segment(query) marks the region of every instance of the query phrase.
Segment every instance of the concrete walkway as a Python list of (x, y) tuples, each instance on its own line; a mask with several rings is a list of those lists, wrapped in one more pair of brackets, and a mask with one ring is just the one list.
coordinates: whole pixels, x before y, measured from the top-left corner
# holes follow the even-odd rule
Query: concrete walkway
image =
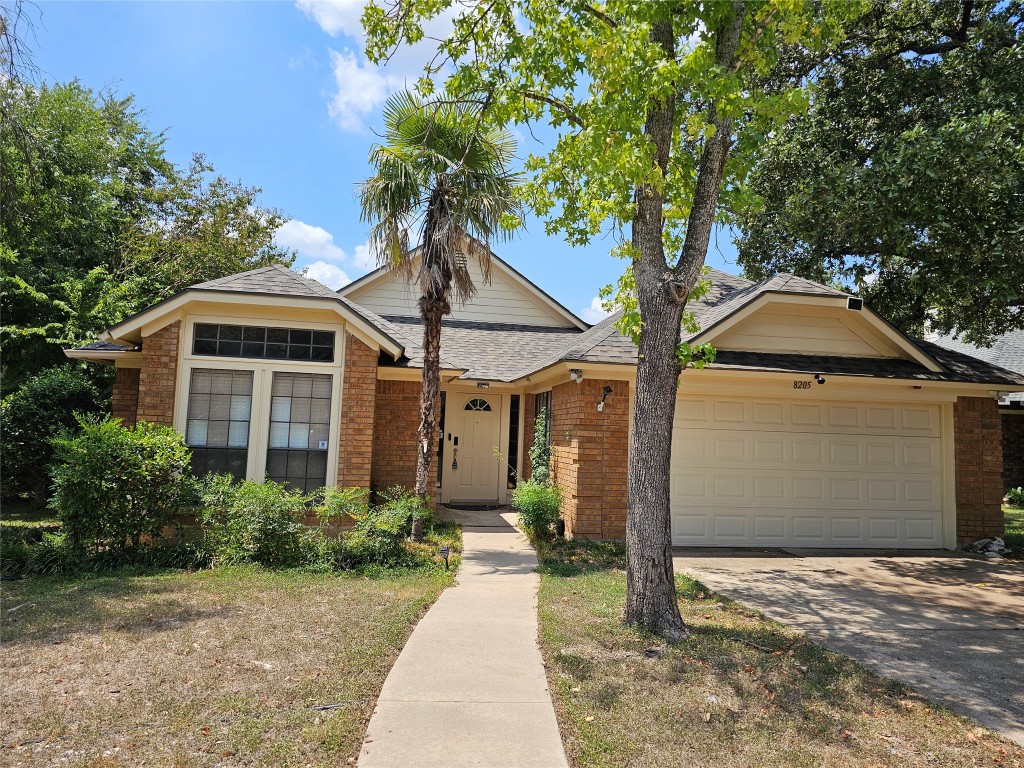
[(1018, 562), (986, 560), (956, 552), (904, 553), (806, 550), (772, 551), (677, 550), (674, 562), (677, 571), (690, 573), (713, 589), (805, 632), (813, 641), (848, 655), (879, 673), (902, 682), (1024, 746), (1024, 565)]
[(497, 513), (491, 513), (492, 525), (463, 529), (464, 553), (457, 586), (445, 591), (416, 627), (387, 678), (370, 723), (359, 761), (361, 768), (454, 768), (474, 766), (489, 768), (568, 768), (537, 642), (537, 561), (525, 538)]

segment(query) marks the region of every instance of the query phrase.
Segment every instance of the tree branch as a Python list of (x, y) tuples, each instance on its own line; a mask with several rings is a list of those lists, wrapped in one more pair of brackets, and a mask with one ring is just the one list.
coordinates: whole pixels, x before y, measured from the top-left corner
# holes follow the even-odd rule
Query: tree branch
[(583, 4), (583, 11), (596, 18), (612, 28), (618, 28), (618, 23), (605, 13), (602, 11), (588, 4)]
[(545, 103), (558, 110), (568, 119), (578, 127), (584, 128), (585, 124), (581, 118), (566, 104), (562, 101), (552, 97), (532, 91), (522, 91), (522, 97)]

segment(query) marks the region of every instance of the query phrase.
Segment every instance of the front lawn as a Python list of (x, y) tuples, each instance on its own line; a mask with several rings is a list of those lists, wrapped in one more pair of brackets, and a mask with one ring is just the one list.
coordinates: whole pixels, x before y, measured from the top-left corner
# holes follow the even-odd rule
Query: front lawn
[(689, 642), (668, 648), (659, 639), (625, 627), (620, 620), (625, 594), (624, 557), (620, 546), (566, 542), (542, 547), (542, 578), (539, 602), (541, 642), (562, 735), (571, 764), (579, 768), (687, 766), (717, 768), (777, 766), (1024, 766), (1024, 750), (890, 681), (878, 678), (847, 658), (811, 644), (798, 633), (713, 594), (685, 575), (677, 575), (683, 616), (693, 632)]
[(3, 584), (0, 720), (1, 763), (12, 766), (339, 766), (358, 753), (367, 723), (384, 679), (418, 618), (452, 580), (452, 573), (434, 569), (384, 572), (376, 577), (265, 570), (251, 567), (139, 575), (123, 572), (85, 578), (38, 577)]

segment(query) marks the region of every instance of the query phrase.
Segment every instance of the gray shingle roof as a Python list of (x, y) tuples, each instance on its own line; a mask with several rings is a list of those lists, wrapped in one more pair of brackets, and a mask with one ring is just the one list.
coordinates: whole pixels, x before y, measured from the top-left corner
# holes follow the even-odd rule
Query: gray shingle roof
[[(577, 328), (560, 328), (451, 319), (442, 322), (442, 367), (467, 370), (462, 378), (511, 381), (527, 368), (537, 370), (532, 362), (551, 356), (554, 351), (562, 348), (568, 339), (582, 335)], [(388, 317), (388, 321), (398, 328), (406, 342), (406, 358), (399, 363), (411, 367), (422, 367), (422, 327), (419, 318), (401, 317)]]
[(273, 265), (256, 269), (201, 283), (191, 286), (192, 290), (205, 290), (221, 292), (236, 292), (240, 293), (282, 295), (313, 298), (323, 298), (338, 299), (337, 294), (322, 283), (305, 277), (284, 265)]
[(940, 336), (931, 340), (935, 345), (951, 351), (973, 357), (999, 367), (1019, 373), (1024, 375), (1024, 329), (1019, 329), (1005, 334), (994, 339), (993, 344), (989, 347), (981, 347), (973, 345), (961, 340), (955, 336)]

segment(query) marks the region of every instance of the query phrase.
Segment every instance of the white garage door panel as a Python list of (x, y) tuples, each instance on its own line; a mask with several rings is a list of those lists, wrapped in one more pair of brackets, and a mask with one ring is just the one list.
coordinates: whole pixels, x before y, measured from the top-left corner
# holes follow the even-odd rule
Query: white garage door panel
[(739, 399), (706, 397), (679, 401), (674, 432), (671, 486), (673, 540), (676, 545), (763, 545), (879, 547), (886, 546), (934, 547), (942, 545), (942, 511), (940, 414), (938, 406)]

